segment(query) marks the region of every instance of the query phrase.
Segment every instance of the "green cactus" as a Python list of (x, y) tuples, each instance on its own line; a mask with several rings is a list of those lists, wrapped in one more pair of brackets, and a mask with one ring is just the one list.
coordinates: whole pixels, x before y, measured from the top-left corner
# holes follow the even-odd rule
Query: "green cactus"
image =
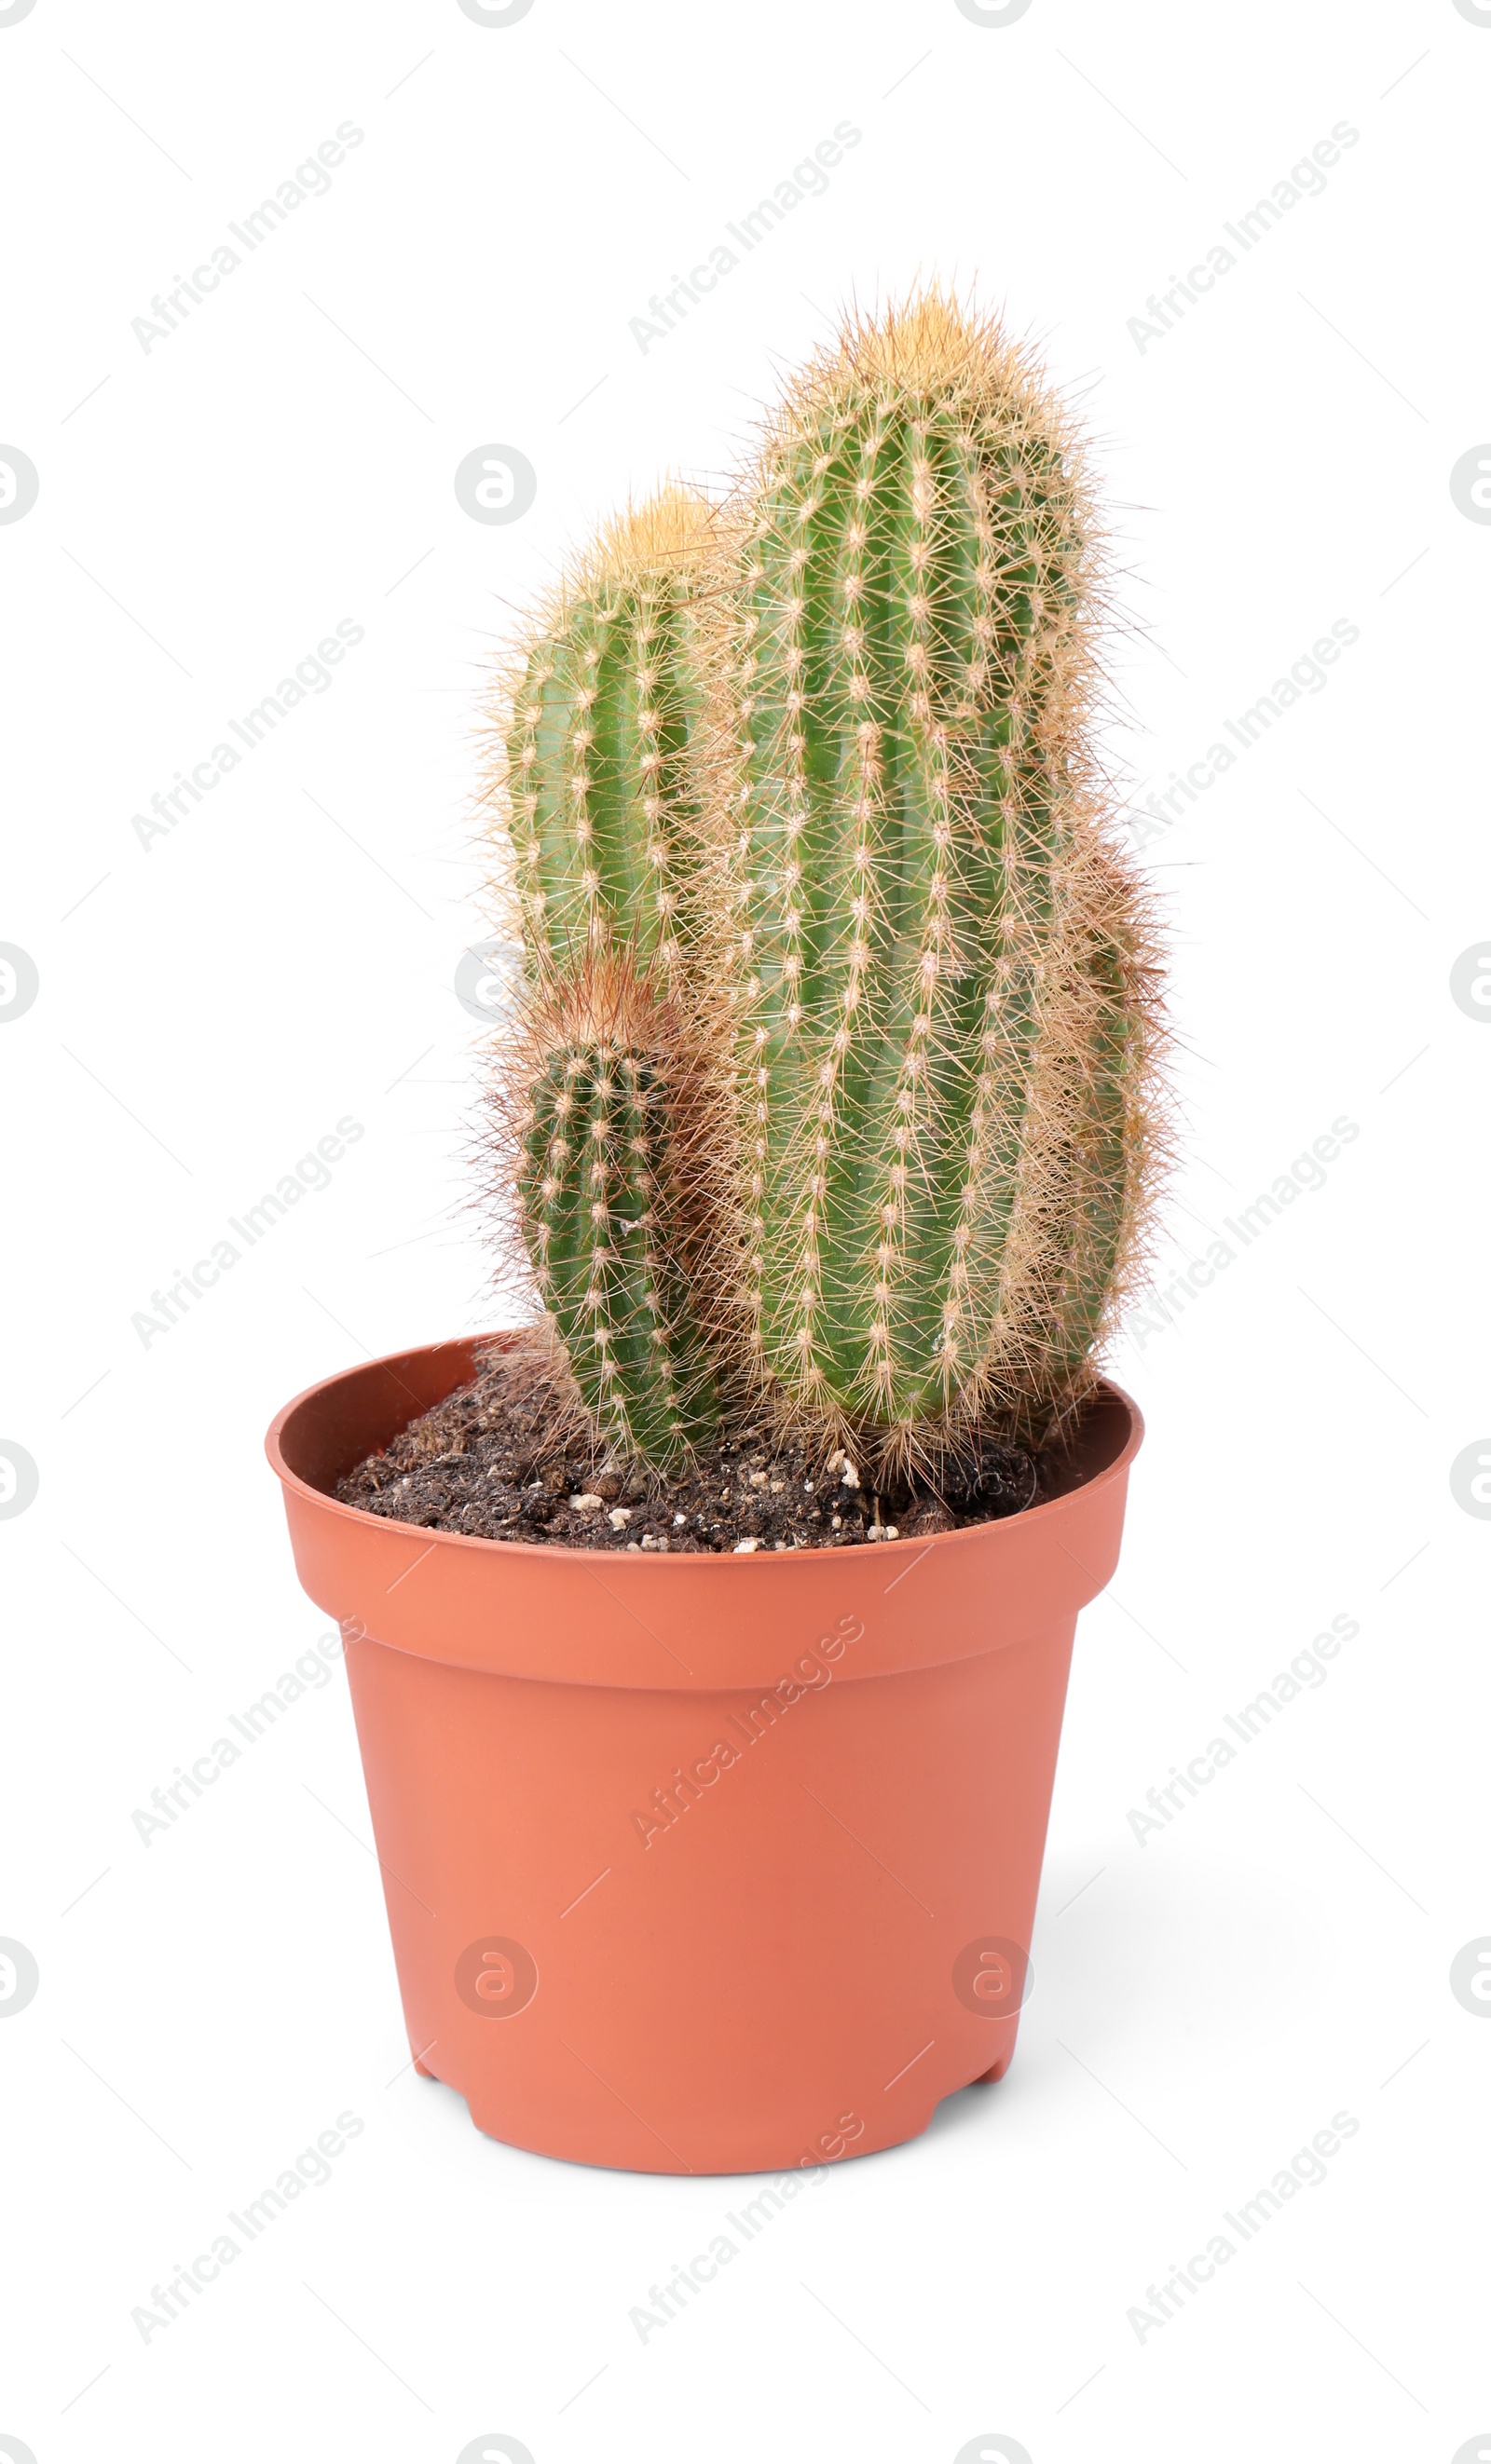
[(502, 813), (526, 960), (526, 1003), (516, 1042), (502, 1054), (492, 1102), (500, 1164), (540, 1292), (558, 1328), (599, 1443), (660, 1469), (677, 1463), (714, 1431), (718, 1414), (714, 1368), (689, 1291), (689, 1262), (709, 1220), (690, 1168), (704, 1028), (689, 967), (710, 924), (698, 902), (703, 689), (698, 629), (714, 525), (705, 500), (672, 486), (610, 526), (538, 618), (506, 682), (496, 722), (499, 761), (489, 794)]
[(747, 1323), (757, 1379), (823, 1429), (868, 1431), (902, 1460), (969, 1422), (1030, 1434), (1071, 1399), (1130, 1264), (1154, 1144), (1144, 1096), (1155, 1034), (1152, 957), (1141, 897), (1109, 841), (1086, 743), (1092, 619), (1102, 568), (1070, 437), (1028, 362), (994, 330), (935, 294), (846, 339), (795, 386), (767, 440), (746, 524), (727, 664), (735, 696), (731, 829), (742, 999), (737, 1056)]
[(536, 973), (553, 977), (608, 949), (629, 949), (672, 990), (680, 978), (690, 933), (691, 854), (700, 833), (698, 764), (704, 712), (698, 645), (701, 580), (712, 537), (709, 506), (685, 490), (673, 486), (608, 528), (590, 556), (573, 570), (531, 634), (502, 700), (499, 785), (506, 803), (525, 945)]
[(496, 1094), (505, 1187), (599, 1438), (662, 1470), (707, 1441), (745, 1391), (826, 1447), (852, 1435), (873, 1471), (943, 1458), (977, 1433), (1036, 1440), (1086, 1392), (1094, 1357), (1141, 1265), (1146, 1203), (1166, 1140), (1155, 1090), (1163, 1038), (1152, 927), (1092, 752), (1094, 643), (1104, 564), (1072, 434), (1033, 363), (993, 326), (934, 292), (844, 338), (793, 385), (727, 521), (678, 487), (612, 526), (537, 621), (507, 681), (495, 781), (527, 957), (527, 1009)]
[(598, 1001), (593, 970), (582, 990), (572, 987), (544, 1018), (523, 1074), (529, 1095), (517, 1123), (516, 1183), (525, 1242), (542, 1296), (555, 1320), (597, 1438), (623, 1457), (661, 1468), (677, 1464), (713, 1434), (719, 1417), (715, 1386), (689, 1286), (685, 1256), (689, 1236), (679, 1199), (687, 1186), (686, 1131), (692, 1109), (688, 1053), (670, 1048), (666, 1011), (647, 1020), (648, 996), (625, 975)]

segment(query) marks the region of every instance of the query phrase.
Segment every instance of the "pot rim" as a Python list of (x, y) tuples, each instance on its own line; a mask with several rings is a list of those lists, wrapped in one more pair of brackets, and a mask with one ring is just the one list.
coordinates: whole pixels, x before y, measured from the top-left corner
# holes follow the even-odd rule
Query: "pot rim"
[[(399, 1523), (399, 1519), (374, 1514), (309, 1483), (283, 1457), (282, 1435), (295, 1414), (355, 1376), (382, 1369), (396, 1375), (401, 1365), (433, 1353), (465, 1348), (474, 1371), (476, 1352), (525, 1331), (523, 1328), (506, 1328), (409, 1347), (332, 1374), (302, 1390), (277, 1413), (265, 1435), (264, 1450), (271, 1468), (283, 1485), (321, 1511), (382, 1531), (425, 1529), (432, 1543), (547, 1565), (571, 1560), (583, 1566), (614, 1562), (629, 1551), (498, 1539)], [(977, 1542), (991, 1530), (1016, 1526), (1030, 1529), (1068, 1508), (1075, 1495), (1088, 1496), (1124, 1477), (1146, 1434), (1144, 1418), (1134, 1398), (1108, 1376), (1099, 1376), (1094, 1398), (1118, 1404), (1128, 1419), (1127, 1434), (1118, 1451), (1091, 1476), (1036, 1506), (947, 1531), (874, 1544), (877, 1560), (917, 1556), (950, 1544)], [(768, 1566), (799, 1565), (806, 1559), (826, 1561), (839, 1552), (826, 1547), (742, 1551), (686, 1551), (645, 1552), (649, 1569), (697, 1567), (703, 1557), (733, 1568), (752, 1563)], [(429, 1404), (411, 1414), (410, 1421), (435, 1405)]]

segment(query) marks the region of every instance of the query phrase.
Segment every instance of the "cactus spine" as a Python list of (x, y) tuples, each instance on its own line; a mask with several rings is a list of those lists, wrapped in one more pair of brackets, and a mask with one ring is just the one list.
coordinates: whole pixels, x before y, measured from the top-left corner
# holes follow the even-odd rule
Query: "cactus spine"
[(1084, 733), (1097, 561), (1087, 508), (1060, 417), (1019, 350), (934, 293), (876, 327), (857, 327), (795, 387), (768, 439), (746, 524), (734, 623), (734, 893), (744, 994), (738, 1061), (748, 1321), (757, 1376), (826, 1429), (869, 1429), (903, 1457), (969, 1420), (1031, 1432), (1069, 1398), (1128, 1261), (1150, 1153), (1143, 1084), (1152, 1035), (1153, 988), (1145, 917), (1131, 880), (1106, 839)]
[(500, 1157), (536, 1281), (556, 1324), (599, 1443), (661, 1469), (678, 1463), (714, 1432), (718, 1416), (715, 1375), (688, 1283), (708, 1218), (695, 1165), (701, 1029), (688, 964), (708, 926), (697, 906), (701, 742), (704, 709), (698, 647), (701, 586), (713, 532), (707, 505), (673, 487), (610, 527), (543, 614), (507, 683), (494, 794), (504, 810), (530, 982), (518, 1043), (503, 1054), (493, 1100)]

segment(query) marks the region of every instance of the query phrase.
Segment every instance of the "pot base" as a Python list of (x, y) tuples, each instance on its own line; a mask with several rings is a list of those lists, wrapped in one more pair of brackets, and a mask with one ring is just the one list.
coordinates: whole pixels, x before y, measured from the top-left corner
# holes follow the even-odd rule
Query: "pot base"
[(796, 1694), (575, 1688), (453, 1668), (352, 1637), (345, 1657), (415, 2068), (456, 2088), (484, 2134), (540, 2154), (634, 2170), (692, 2174), (794, 2171), (919, 2137), (944, 2097), (1007, 2069), (1029, 1977), (1027, 1956), (1072, 1639), (1071, 1624), (961, 1661), (858, 1681), (843, 1673), (857, 1644), (850, 1630), (791, 1656)]
[[(599, 2154), (590, 2144), (542, 2144), (513, 2135), (511, 2128), (503, 2128), (457, 2090), (472, 2123), (483, 2136), (529, 2154), (608, 2169), (675, 2174), (679, 2177), (700, 2178), (763, 2174), (786, 2180), (806, 2169), (816, 2177), (829, 2164), (878, 2154), (924, 2135), (945, 2098), (940, 2098), (915, 2124), (894, 2128), (875, 2139), (861, 2138), (843, 2147), (838, 2157), (799, 2157), (785, 2163), (754, 2161), (733, 2164), (723, 2161), (690, 2167), (665, 2162), (642, 2164), (612, 2154)], [(964, 2086), (990, 2083), (1003, 2077), (1010, 2064), (1007, 2060)], [(449, 2086), (438, 2075), (415, 2063), (423, 2076)], [(795, 2181), (787, 2195), (795, 2195)]]

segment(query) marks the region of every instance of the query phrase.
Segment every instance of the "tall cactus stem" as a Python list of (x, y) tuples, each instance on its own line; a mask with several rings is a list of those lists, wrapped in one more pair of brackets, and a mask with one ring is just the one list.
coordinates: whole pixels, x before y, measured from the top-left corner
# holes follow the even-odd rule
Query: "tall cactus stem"
[[(748, 1319), (759, 1378), (826, 1428), (870, 1426), (904, 1454), (957, 1419), (1044, 1422), (1072, 1391), (1129, 1253), (1155, 1144), (1134, 1095), (1154, 1033), (1152, 972), (1142, 896), (1113, 847), (1085, 735), (1101, 561), (1072, 436), (1024, 354), (935, 293), (875, 326), (857, 326), (798, 385), (767, 439), (746, 530), (727, 667), (733, 688), (734, 897), (744, 997), (739, 1055)], [(1055, 1202), (1078, 1204), (1088, 1231), (1073, 1236)], [(1129, 964), (1093, 962), (1124, 944)]]

